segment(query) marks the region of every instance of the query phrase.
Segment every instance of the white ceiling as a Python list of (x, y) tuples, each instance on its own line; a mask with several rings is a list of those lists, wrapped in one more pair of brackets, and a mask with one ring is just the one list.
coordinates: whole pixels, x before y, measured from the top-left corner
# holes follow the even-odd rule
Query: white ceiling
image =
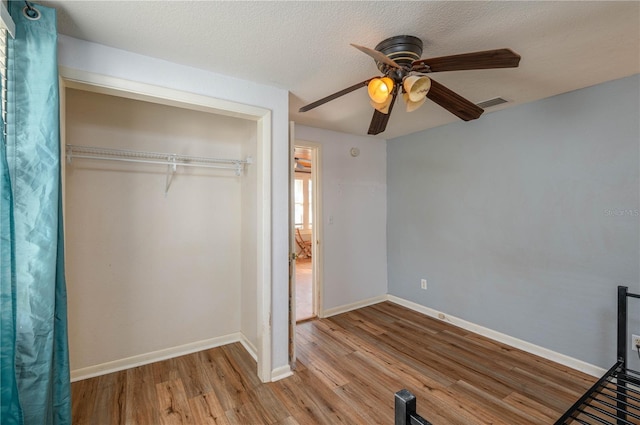
[[(422, 38), (424, 45), (423, 58), (499, 48), (510, 48), (522, 56), (520, 68), (433, 73), (433, 78), (475, 103), (499, 96), (511, 102), (489, 109), (485, 113), (631, 75), (640, 72), (640, 2), (584, 1), (523, 2), (519, 1), (427, 1), (423, 2), (387, 1), (379, 2), (357, 1), (283, 1), (39, 1), (58, 10), (59, 33), (129, 51), (290, 90), (290, 118), (301, 124), (361, 135), (366, 134), (373, 111), (364, 88), (305, 113), (297, 113), (299, 107), (358, 82), (379, 74), (372, 59), (348, 45), (354, 43), (371, 47), (389, 36), (408, 34)], [(458, 120), (455, 116), (429, 101), (417, 111), (406, 113), (400, 99), (393, 112), (386, 131), (377, 136), (388, 139)]]

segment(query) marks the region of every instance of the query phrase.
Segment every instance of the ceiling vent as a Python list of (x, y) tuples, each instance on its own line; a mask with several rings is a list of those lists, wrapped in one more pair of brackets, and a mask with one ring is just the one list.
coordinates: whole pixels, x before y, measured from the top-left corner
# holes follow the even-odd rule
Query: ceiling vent
[(499, 105), (501, 104), (508, 103), (508, 101), (503, 98), (499, 97), (497, 97), (475, 104), (480, 107), (484, 109)]

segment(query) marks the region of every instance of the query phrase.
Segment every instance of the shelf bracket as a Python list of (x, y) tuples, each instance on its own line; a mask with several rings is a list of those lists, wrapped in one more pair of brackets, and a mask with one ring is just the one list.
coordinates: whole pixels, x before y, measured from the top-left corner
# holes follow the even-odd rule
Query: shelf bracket
[(165, 197), (166, 197), (172, 182), (174, 174), (175, 174), (177, 170), (176, 155), (171, 155), (166, 159), (170, 162), (167, 167), (167, 171), (165, 185)]

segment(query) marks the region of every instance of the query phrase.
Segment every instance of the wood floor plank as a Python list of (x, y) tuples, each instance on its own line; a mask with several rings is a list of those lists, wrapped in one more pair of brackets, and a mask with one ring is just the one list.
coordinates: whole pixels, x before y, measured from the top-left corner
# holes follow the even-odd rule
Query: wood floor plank
[(235, 408), (243, 404), (247, 401), (243, 390), (237, 389), (237, 381), (233, 375), (229, 376), (228, 369), (225, 364), (225, 357), (221, 350), (209, 350), (199, 353), (200, 359), (203, 363), (204, 367), (204, 372), (211, 383), (213, 390), (225, 411)]
[(91, 420), (94, 416), (95, 399), (97, 398), (97, 384), (98, 378), (92, 378), (79, 381), (72, 384), (73, 395), (72, 400), (72, 413), (73, 423), (77, 425), (83, 425), (90, 424)]
[(230, 364), (231, 364), (234, 370), (238, 371), (243, 384), (246, 388), (254, 388), (262, 384), (257, 375), (257, 367), (256, 362), (240, 343), (234, 343), (221, 347), (221, 348)]
[(299, 372), (294, 376), (277, 382), (273, 384), (273, 389), (275, 394), (283, 405), (300, 423), (307, 424), (314, 424), (327, 423), (327, 419), (320, 408), (307, 394), (306, 391), (300, 391), (299, 388), (302, 387), (300, 376), (305, 372)]
[(205, 425), (231, 425), (226, 416), (225, 412), (217, 398), (214, 392), (209, 393), (200, 395), (188, 400), (191, 411), (193, 417), (194, 423)]
[(419, 413), (436, 425), (539, 425), (553, 423), (596, 379), (585, 374), (456, 327), (444, 321), (425, 316), (390, 302), (385, 302), (328, 318), (301, 323), (297, 327), (298, 362), (294, 375), (276, 382), (264, 384), (258, 380), (256, 363), (240, 343), (236, 343), (71, 384), (73, 424), (167, 424), (224, 425), (393, 424), (394, 392), (405, 388), (416, 394)]
[(183, 425), (193, 423), (193, 418), (182, 381), (178, 379), (171, 381), (167, 381), (157, 384), (156, 387), (160, 419), (160, 423), (164, 425)]
[(526, 397), (519, 393), (515, 392), (505, 398), (504, 401), (519, 410), (525, 412), (531, 416), (537, 418), (543, 424), (552, 424), (558, 416), (552, 409)]
[(276, 424), (274, 425), (299, 425), (301, 424), (292, 417), (293, 416), (289, 416), (280, 421)]
[(154, 381), (156, 384), (164, 382), (172, 381), (178, 379), (179, 375), (177, 364), (175, 358), (171, 358), (161, 362), (152, 363), (151, 365), (154, 377)]
[(549, 423), (548, 417), (545, 422), (537, 415), (532, 415), (527, 411), (519, 409), (508, 402), (463, 381), (459, 381), (455, 385), (451, 387), (451, 390), (467, 399), (476, 401), (480, 405), (484, 406), (490, 410), (498, 410), (510, 413), (508, 417), (502, 417), (499, 419), (514, 423), (527, 423), (539, 425), (545, 425)]
[(153, 372), (153, 367), (150, 365), (145, 365), (126, 370), (126, 424), (135, 425), (140, 425), (151, 424), (160, 422), (159, 416), (157, 410), (153, 408), (157, 399), (157, 395)]
[[(348, 383), (348, 379), (335, 367), (334, 367), (327, 361), (316, 357), (313, 361), (309, 361), (306, 366), (309, 372), (313, 374), (318, 381), (332, 389), (339, 387)], [(306, 358), (310, 358), (308, 355)]]
[(336, 393), (326, 386), (318, 385), (313, 375), (307, 371), (299, 373), (302, 383), (301, 388), (305, 390), (313, 401), (319, 406), (324, 415), (328, 420), (320, 422), (326, 424), (361, 424), (366, 422), (363, 419), (352, 407), (350, 402), (339, 398)]
[(271, 424), (279, 423), (289, 417), (290, 413), (279, 401), (271, 387), (267, 385), (259, 385), (249, 391), (249, 396), (250, 402), (254, 404), (261, 417), (265, 419), (264, 423)]
[(95, 417), (101, 418), (101, 423), (107, 425), (112, 424), (114, 425), (124, 423), (126, 414), (126, 372), (123, 371), (101, 376), (97, 378), (97, 386), (95, 404), (94, 402), (92, 418), (89, 423), (93, 423)]
[(213, 389), (210, 381), (207, 377), (202, 364), (199, 360), (197, 356), (187, 355), (174, 358), (180, 379), (186, 391), (186, 396), (188, 399), (211, 392)]
[(235, 424), (265, 424), (269, 423), (258, 411), (253, 403), (248, 402), (226, 412), (225, 413), (229, 422)]

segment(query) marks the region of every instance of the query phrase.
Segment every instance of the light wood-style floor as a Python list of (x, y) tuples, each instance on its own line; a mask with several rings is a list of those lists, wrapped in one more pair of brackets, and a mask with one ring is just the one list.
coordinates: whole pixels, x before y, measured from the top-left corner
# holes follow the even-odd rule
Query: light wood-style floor
[(303, 321), (315, 317), (313, 310), (312, 259), (300, 259), (296, 260), (296, 275), (295, 279), (296, 291), (296, 321)]
[(256, 378), (256, 363), (238, 343), (74, 383), (72, 387), (73, 424), (393, 424), (394, 393), (404, 387), (416, 394), (419, 413), (435, 425), (506, 425), (551, 424), (596, 380), (592, 377), (387, 302), (328, 318), (297, 325), (298, 366), (295, 375), (274, 383), (263, 384)]

